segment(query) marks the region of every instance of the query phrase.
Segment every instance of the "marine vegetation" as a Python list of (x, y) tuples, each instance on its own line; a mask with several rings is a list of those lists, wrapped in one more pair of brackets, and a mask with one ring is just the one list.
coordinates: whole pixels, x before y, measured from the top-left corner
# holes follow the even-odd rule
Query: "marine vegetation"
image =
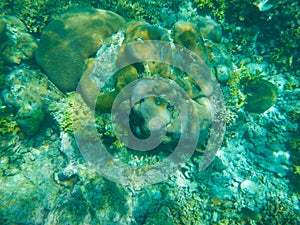
[(210, 15), (218, 21), (220, 22), (224, 20), (225, 16), (225, 11), (227, 7), (226, 2), (225, 0), (217, 0), (213, 1), (209, 0), (193, 0), (193, 2), (197, 8), (200, 14), (205, 15)]
[[(238, 52), (247, 46), (249, 51), (253, 50), (258, 51), (256, 55), (260, 55), (276, 65), (281, 71), (290, 71), (299, 74), (300, 68), (299, 58), (300, 51), (299, 47), (300, 37), (299, 19), (300, 13), (299, 9), (300, 5), (299, 1), (287, 0), (262, 1), (254, 0), (247, 0), (243, 1), (237, 0), (231, 0), (226, 3), (226, 18), (225, 20), (231, 24), (226, 30), (233, 35), (233, 41), (251, 40), (246, 43), (241, 43), (237, 46), (240, 47), (234, 52)], [(257, 44), (259, 43), (263, 43), (263, 45)]]

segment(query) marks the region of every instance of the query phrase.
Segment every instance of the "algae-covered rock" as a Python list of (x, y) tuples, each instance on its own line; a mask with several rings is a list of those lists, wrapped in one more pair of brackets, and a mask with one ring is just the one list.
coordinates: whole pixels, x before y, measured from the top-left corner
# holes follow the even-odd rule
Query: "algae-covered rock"
[(126, 21), (121, 16), (109, 11), (93, 9), (85, 9), (70, 12), (63, 15), (51, 22), (44, 31), (41, 37), (36, 56), (37, 61), (47, 74), (50, 79), (61, 91), (65, 92), (74, 91), (84, 71), (85, 61), (88, 57), (92, 56), (101, 46), (105, 38), (110, 36), (120, 28)]
[(6, 104), (11, 107), (17, 109), (21, 108), (26, 105), (42, 105), (42, 96), (47, 93), (46, 87), (44, 81), (37, 72), (31, 70), (25, 69), (19, 69), (13, 71), (7, 75), (5, 81), (6, 87), (2, 93), (3, 98)]
[(159, 209), (159, 210), (151, 212), (147, 217), (145, 224), (147, 225), (154, 224), (159, 224), (170, 225), (174, 224), (174, 219), (172, 215), (171, 211), (168, 207), (164, 206)]
[(0, 46), (0, 50), (2, 50), (4, 48), (6, 39), (7, 38), (5, 32), (6, 28), (6, 24), (4, 20), (2, 19), (4, 18), (0, 19), (0, 44), (1, 42)]
[(22, 132), (29, 136), (32, 135), (36, 134), (39, 129), (41, 121), (42, 122), (43, 121), (45, 113), (43, 111), (42, 107), (38, 105), (37, 106), (33, 106), (27, 105), (21, 108), (20, 108), (17, 114), (16, 120), (18, 125), (19, 125), (22, 130)]
[(246, 101), (245, 110), (249, 112), (258, 113), (262, 113), (269, 109), (270, 107), (274, 105), (278, 97), (278, 91), (277, 87), (273, 84), (265, 80), (261, 79), (257, 79), (253, 81), (246, 85), (245, 89), (246, 95), (247, 93)]
[(50, 83), (45, 75), (33, 70), (25, 69), (17, 69), (8, 74), (5, 80), (6, 86), (2, 93), (3, 99), (6, 104), (10, 107), (17, 111), (17, 123), (20, 127), (23, 133), (27, 135), (32, 135), (38, 132), (40, 124), (43, 120), (45, 115), (46, 107), (49, 101), (55, 101), (61, 97), (60, 93), (55, 93), (54, 88), (49, 86), (49, 82)]
[(220, 65), (216, 65), (215, 72), (216, 70), (216, 77), (218, 81), (222, 83), (226, 83), (230, 77), (230, 72), (227, 66), (223, 64), (218, 64)]
[(2, 58), (4, 62), (18, 64), (25, 60), (31, 59), (33, 57), (34, 53), (37, 48), (37, 43), (35, 39), (32, 35), (28, 34), (25, 25), (17, 18), (13, 16), (0, 16), (0, 58)]

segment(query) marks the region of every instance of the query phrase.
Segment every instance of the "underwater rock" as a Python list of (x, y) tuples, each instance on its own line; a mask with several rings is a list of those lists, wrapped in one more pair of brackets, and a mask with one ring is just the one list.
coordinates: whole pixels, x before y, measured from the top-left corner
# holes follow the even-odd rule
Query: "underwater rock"
[(189, 22), (183, 21), (178, 21), (174, 26), (174, 39), (175, 43), (183, 46), (192, 51), (199, 56), (202, 60), (206, 61), (207, 59), (207, 54), (205, 49), (203, 40), (201, 36), (201, 35), (197, 29), (195, 24)]
[(250, 74), (258, 74), (262, 76), (267, 75), (269, 71), (268, 70), (268, 66), (269, 66), (267, 62), (256, 63), (252, 62), (248, 63), (246, 61), (245, 65), (247, 69), (248, 69)]
[(249, 220), (257, 222), (260, 222), (262, 219), (262, 215), (259, 213), (246, 207), (243, 207), (240, 212), (241, 216), (246, 219)]
[(83, 10), (78, 10), (67, 13), (59, 17), (53, 21), (47, 26), (42, 35), (39, 44), (36, 56), (36, 59), (38, 63), (45, 71), (49, 78), (61, 91), (65, 92), (74, 91), (84, 71), (85, 63), (86, 59), (96, 53), (102, 44), (105, 38), (110, 36), (120, 28), (126, 21), (121, 16), (109, 11), (93, 9), (85, 9)]
[(222, 83), (226, 83), (229, 80), (230, 76), (230, 72), (227, 66), (223, 64), (221, 64), (216, 66), (216, 77), (218, 81)]
[(256, 194), (258, 190), (258, 186), (254, 181), (250, 180), (244, 180), (240, 185), (241, 190), (245, 193), (248, 194), (252, 195)]
[(231, 72), (234, 68), (235, 67), (233, 62), (231, 58), (231, 55), (226, 47), (220, 43), (213, 43), (208, 41), (207, 43), (206, 41), (206, 47), (208, 54), (209, 58), (207, 63), (210, 67), (210, 68), (214, 70), (214, 73), (218, 81), (224, 84), (229, 80)]
[(6, 24), (4, 19), (0, 17), (0, 44), (1, 42), (0, 47), (1, 52), (2, 50), (5, 46), (6, 45), (6, 41), (7, 37), (5, 33), (6, 29)]
[(0, 58), (3, 58), (4, 61), (8, 63), (20, 64), (22, 61), (27, 60), (32, 58), (37, 47), (37, 42), (33, 36), (27, 33), (25, 25), (17, 18), (13, 16), (0, 16)]
[(254, 5), (260, 10), (258, 11), (264, 12), (262, 11), (267, 11), (274, 7), (269, 1), (270, 0), (257, 0), (252, 4)]
[[(40, 141), (41, 144), (37, 148), (36, 144), (24, 145), (20, 144), (20, 142), (15, 142), (10, 151), (7, 152), (7, 156), (1, 156), (0, 169), (1, 179), (0, 192), (1, 199), (0, 204), (0, 224), (45, 224), (45, 209), (53, 209), (59, 197), (60, 187), (53, 182), (53, 172), (60, 168), (60, 164), (62, 157), (57, 149), (59, 148), (59, 141), (57, 138), (50, 140), (48, 136), (41, 135), (39, 141), (35, 138), (29, 138), (35, 142), (35, 143)], [(17, 158), (20, 160), (10, 160), (13, 158)], [(6, 174), (2, 174), (4, 170)]]
[(78, 176), (77, 172), (74, 168), (72, 164), (70, 165), (69, 165), (61, 171), (54, 174), (53, 178), (55, 182), (56, 183), (62, 186), (66, 187), (70, 187), (74, 186), (74, 185), (78, 180)]
[(7, 75), (5, 82), (6, 82), (6, 87), (2, 93), (5, 103), (12, 107), (19, 109), (27, 105), (31, 105), (40, 106), (42, 105), (42, 95), (47, 92), (46, 88), (44, 85), (45, 80), (39, 80), (41, 75), (34, 71), (26, 69), (19, 69), (13, 71)]
[(43, 120), (44, 118), (44, 114), (43, 110), (40, 105), (36, 106), (25, 105), (25, 106), (20, 108), (17, 113), (16, 118), (17, 123), (20, 127), (23, 133), (30, 136), (31, 135), (33, 135), (39, 130), (40, 124)]
[(273, 84), (265, 80), (261, 79), (256, 79), (245, 85), (245, 89), (244, 90), (247, 95), (246, 100), (245, 110), (249, 112), (258, 113), (262, 113), (269, 109), (270, 107), (274, 105), (277, 100), (278, 96), (278, 91), (277, 87)]
[(159, 209), (159, 210), (151, 212), (147, 217), (145, 224), (146, 225), (156, 224), (173, 225), (174, 223), (174, 219), (172, 215), (171, 211), (168, 207), (164, 206)]
[(2, 95), (5, 102), (8, 106), (14, 108), (17, 112), (17, 122), (20, 127), (24, 133), (28, 135), (32, 135), (38, 131), (39, 126), (43, 119), (45, 115), (45, 111), (46, 107), (48, 101), (56, 100), (61, 97), (61, 95), (54, 93), (49, 86), (48, 80), (46, 76), (36, 71), (31, 70), (27, 69), (19, 69), (13, 71), (7, 75), (5, 82), (6, 82), (6, 88), (3, 90)]
[(219, 43), (221, 42), (222, 36), (222, 30), (221, 25), (216, 22), (216, 21), (209, 17), (201, 17), (198, 24), (200, 31), (201, 34), (203, 38), (208, 39), (214, 42)]

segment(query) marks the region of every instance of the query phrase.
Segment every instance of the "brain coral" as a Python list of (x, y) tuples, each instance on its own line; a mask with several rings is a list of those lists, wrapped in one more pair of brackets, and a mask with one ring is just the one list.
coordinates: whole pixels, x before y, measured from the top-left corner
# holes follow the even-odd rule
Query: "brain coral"
[(36, 56), (37, 63), (45, 70), (50, 80), (62, 91), (65, 92), (74, 91), (80, 78), (81, 78), (85, 65), (85, 60), (96, 52), (100, 47), (106, 37), (110, 36), (120, 28), (126, 21), (121, 16), (109, 11), (94, 9), (83, 9), (69, 12), (52, 21), (47, 27), (42, 34)]

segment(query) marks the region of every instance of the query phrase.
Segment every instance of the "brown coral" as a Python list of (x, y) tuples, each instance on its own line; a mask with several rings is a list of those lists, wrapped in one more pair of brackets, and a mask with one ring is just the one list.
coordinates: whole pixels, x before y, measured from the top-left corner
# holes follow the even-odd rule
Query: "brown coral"
[(123, 18), (113, 12), (95, 9), (87, 9), (83, 10), (78, 10), (67, 13), (56, 19), (50, 23), (42, 34), (36, 57), (37, 61), (45, 71), (50, 79), (58, 88), (64, 92), (74, 91), (83, 73), (86, 59), (95, 53), (101, 46), (105, 38), (110, 36), (120, 28), (125, 22)]

